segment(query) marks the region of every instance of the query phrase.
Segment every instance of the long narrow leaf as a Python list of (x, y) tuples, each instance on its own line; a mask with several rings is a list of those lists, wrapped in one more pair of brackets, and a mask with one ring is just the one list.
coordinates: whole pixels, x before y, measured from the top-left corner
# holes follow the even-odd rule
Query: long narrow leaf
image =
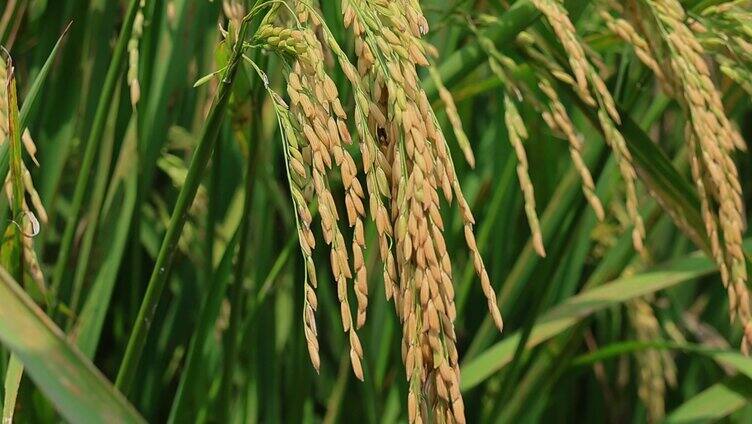
[(0, 268), (0, 299), (3, 299), (3, 306), (0, 310), (0, 341), (16, 355), (24, 365), (28, 374), (44, 394), (50, 399), (62, 416), (71, 422), (139, 423), (144, 421), (130, 404), (74, 346), (67, 340), (62, 332), (29, 297), (5, 269)]
[[(630, 277), (622, 278), (571, 298), (542, 316), (532, 331), (528, 341), (528, 347), (535, 346), (566, 330), (583, 318), (596, 312), (632, 299), (672, 287), (712, 273), (716, 270), (713, 263), (700, 254), (694, 254), (656, 270)], [(463, 379), (461, 384), (462, 390), (468, 390), (478, 385), (502, 368), (511, 360), (519, 340), (519, 333), (515, 333), (463, 365)], [(751, 245), (748, 241), (747, 248)]]
[(679, 424), (715, 422), (742, 408), (752, 400), (752, 382), (747, 377), (739, 375), (710, 387), (687, 401), (675, 410), (666, 418), (665, 423)]

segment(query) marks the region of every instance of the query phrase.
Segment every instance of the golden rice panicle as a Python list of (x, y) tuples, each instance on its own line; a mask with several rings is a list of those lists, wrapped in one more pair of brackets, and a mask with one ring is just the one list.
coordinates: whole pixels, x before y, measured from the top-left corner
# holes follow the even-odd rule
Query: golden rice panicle
[[(396, 263), (392, 249), (393, 227), (389, 215), (387, 204), (392, 195), (387, 176), (391, 174), (391, 168), (380, 145), (383, 133), (377, 128), (385, 128), (386, 117), (371, 100), (372, 92), (379, 89), (364, 71), (373, 64), (373, 58), (368, 47), (363, 43), (361, 38), (356, 38), (356, 47), (358, 55), (358, 69), (351, 64), (346, 54), (339, 46), (331, 33), (324, 25), (323, 38), (340, 65), (354, 92), (354, 117), (366, 180), (369, 213), (376, 226), (379, 242), (379, 253), (383, 266), (384, 289), (387, 300), (395, 299), (395, 306), (400, 305), (400, 295), (397, 283)], [(343, 3), (343, 10), (346, 26), (352, 27), (354, 32), (362, 35), (363, 27), (354, 22), (353, 9), (347, 8)], [(363, 240), (363, 225), (356, 225), (355, 230), (356, 240)]]
[[(507, 96), (511, 92), (515, 93), (518, 98), (524, 98), (532, 103), (540, 112), (547, 125), (555, 132), (562, 133), (569, 143), (570, 155), (582, 181), (584, 195), (599, 220), (604, 220), (604, 210), (601, 202), (595, 193), (595, 185), (591, 174), (582, 157), (583, 142), (576, 132), (573, 124), (564, 106), (561, 102), (551, 82), (542, 76), (538, 86), (547, 98), (547, 104), (544, 105), (537, 101), (534, 95), (531, 95), (523, 84), (521, 91), (518, 85), (509, 75), (516, 65), (512, 59), (500, 53), (491, 40), (484, 36), (480, 32), (476, 32), (481, 45), (489, 55), (489, 63), (491, 71), (504, 83), (507, 90)], [(568, 85), (574, 85), (574, 80), (555, 63), (551, 63), (558, 75), (563, 76)]]
[(278, 96), (272, 96), (274, 108), (284, 135), (284, 146), (290, 190), (296, 212), (296, 222), (298, 229), (299, 243), (305, 264), (306, 274), (304, 289), (304, 308), (303, 312), (304, 332), (311, 361), (316, 371), (320, 369), (319, 345), (315, 313), (318, 307), (318, 302), (316, 293), (317, 281), (317, 274), (312, 255), (316, 245), (315, 237), (311, 229), (313, 219), (307, 198), (312, 184), (311, 177), (312, 173), (311, 154), (310, 146), (305, 138), (299, 137), (302, 133), (287, 107)]
[(303, 31), (307, 46), (306, 54), (301, 55), (290, 76), (288, 89), (292, 102), (293, 112), (301, 122), (304, 134), (312, 147), (313, 169), (313, 186), (319, 200), (319, 210), (324, 239), (331, 247), (330, 260), (333, 274), (337, 284), (337, 293), (341, 308), (341, 317), (344, 331), (349, 333), (350, 355), (353, 371), (359, 379), (363, 379), (361, 360), (363, 352), (354, 326), (364, 323), (367, 303), (366, 275), (362, 257), (363, 237), (356, 237), (353, 246), (357, 269), (355, 288), (358, 304), (358, 322), (354, 323), (351, 314), (347, 284), (353, 276), (350, 266), (346, 243), (338, 225), (339, 218), (337, 208), (328, 185), (327, 168), (332, 169), (333, 163), (339, 166), (346, 193), (346, 211), (349, 225), (362, 227), (361, 216), (365, 215), (362, 200), (363, 193), (357, 178), (357, 170), (351, 156), (342, 146), (342, 141), (349, 142), (350, 138), (345, 125), (337, 125), (338, 120), (346, 118), (341, 108), (335, 109), (339, 104), (338, 95), (334, 83), (323, 69), (323, 52), (319, 42), (310, 30)]
[[(372, 133), (365, 141), (378, 140), (379, 158), (377, 172), (382, 169), (389, 182), (379, 174), (378, 180), (367, 186), (371, 195), (383, 194), (382, 186), (387, 185), (391, 195), (389, 219), (394, 230), (393, 248), (395, 260), (394, 270), (399, 284), (395, 290), (395, 305), (403, 326), (402, 354), (409, 386), (408, 399), (408, 418), (410, 423), (427, 422), (433, 417), (445, 422), (465, 422), (464, 406), (459, 388), (459, 365), (453, 321), (456, 317), (451, 261), (444, 240), (439, 191), (449, 200), (456, 197), (460, 203), (466, 226), (466, 235), (475, 263), (496, 311), (494, 320), (501, 322), (495, 303), (495, 297), (476, 246), (472, 230), (474, 219), (460, 190), (446, 143), (435, 115), (419, 82), (415, 66), (428, 66), (427, 56), (431, 51), (418, 37), (427, 30), (427, 24), (416, 2), (402, 0), (396, 2), (344, 0), (343, 7), (345, 25), (355, 33), (355, 51), (358, 57), (357, 76), (347, 75), (351, 81), (359, 80), (363, 87), (362, 93), (356, 89), (356, 103), (368, 104), (361, 109), (367, 112), (367, 129)], [(364, 160), (367, 171), (376, 156), (371, 154), (368, 160)], [(363, 151), (369, 153), (370, 144)], [(350, 73), (345, 65), (345, 75)]]
[(535, 197), (533, 185), (529, 175), (527, 156), (522, 142), (528, 138), (528, 134), (525, 126), (516, 106), (509, 96), (505, 94), (504, 98), (505, 114), (505, 121), (507, 128), (509, 140), (514, 150), (518, 160), (517, 171), (518, 176), (522, 190), (527, 218), (530, 228), (534, 247), (539, 256), (544, 257), (546, 256), (543, 239), (537, 214)]
[[(320, 126), (314, 126), (315, 132), (324, 139), (328, 136), (330, 148), (340, 171), (345, 192), (345, 206), (348, 224), (353, 230), (352, 252), (353, 256), (354, 289), (358, 303), (356, 323), (358, 328), (362, 327), (365, 323), (368, 300), (367, 272), (364, 259), (365, 239), (363, 219), (366, 215), (364, 202), (365, 192), (358, 178), (358, 169), (352, 157), (344, 145), (351, 145), (353, 141), (346, 122), (347, 116), (341, 104), (336, 86), (333, 81), (325, 72), (323, 66), (323, 48), (320, 42), (315, 38), (312, 30), (307, 30), (305, 34), (309, 44), (315, 46), (314, 51), (316, 55), (311, 61), (317, 64), (315, 76), (308, 76), (320, 82), (314, 91), (308, 90), (318, 98), (321, 107), (320, 112), (325, 115)], [(379, 232), (386, 238), (391, 232), (382, 227)], [(319, 21), (318, 16), (312, 13), (310, 21)], [(361, 114), (356, 121), (356, 126), (360, 126), (357, 122), (365, 119)], [(305, 76), (301, 76), (299, 81), (304, 81)]]
[(614, 153), (619, 169), (625, 184), (627, 212), (633, 224), (632, 237), (632, 241), (636, 251), (640, 253), (644, 258), (647, 254), (644, 246), (645, 232), (644, 223), (639, 212), (638, 207), (637, 190), (636, 185), (637, 175), (632, 162), (632, 157), (625, 140), (623, 136), (615, 126), (611, 118), (603, 109), (598, 109), (598, 118), (604, 132), (605, 138)]
[[(709, 67), (703, 58), (705, 51), (685, 21), (686, 15), (680, 3), (675, 0), (645, 0), (661, 29), (660, 33), (669, 55), (666, 59), (671, 65), (674, 87), (678, 97), (687, 110), (692, 137), (687, 141), (697, 148), (691, 150), (693, 165), (697, 174), (704, 175), (702, 179), (694, 178), (703, 199), (703, 214), (712, 244), (714, 235), (710, 233), (717, 226), (721, 256), (717, 245), (713, 255), (720, 266), (728, 269), (724, 283), (728, 288), (730, 306), (734, 312), (730, 317), (739, 319), (744, 330), (742, 349), (746, 354), (752, 346), (752, 315), (750, 309), (745, 258), (742, 246), (742, 235), (745, 229), (744, 210), (740, 183), (737, 169), (732, 157), (733, 152), (741, 143), (741, 137), (726, 116), (720, 94), (712, 81)], [(658, 51), (663, 45), (653, 47)], [(721, 266), (721, 258), (725, 264)]]
[(690, 164), (692, 176), (698, 191), (701, 207), (701, 211), (713, 258), (718, 266), (722, 281), (729, 293), (729, 313), (733, 315), (736, 308), (736, 298), (733, 294), (735, 289), (729, 285), (730, 277), (724, 250), (719, 235), (718, 220), (712, 209), (711, 200), (712, 196), (706, 187), (707, 177), (703, 169), (703, 165), (699, 158), (701, 154), (694, 134), (690, 125), (688, 123), (685, 128), (685, 136), (690, 154)]
[[(273, 105), (284, 137), (284, 147), (290, 191), (293, 202), (295, 206), (299, 243), (305, 264), (306, 274), (304, 289), (304, 308), (303, 312), (304, 332), (310, 359), (315, 370), (319, 373), (320, 367), (320, 361), (318, 335), (315, 314), (318, 307), (318, 302), (316, 294), (317, 280), (317, 274), (312, 255), (316, 245), (315, 237), (311, 228), (313, 218), (309, 205), (312, 186), (312, 160), (311, 147), (306, 138), (302, 136), (302, 129), (294, 118), (286, 103), (279, 96), (272, 92)], [(263, 25), (254, 37), (264, 42), (270, 47), (277, 47), (278, 41), (267, 38), (276, 33), (271, 25)]]
[(548, 99), (548, 110), (543, 112), (543, 119), (552, 130), (561, 132), (568, 141), (570, 154), (573, 163), (580, 176), (582, 183), (582, 189), (585, 197), (599, 221), (603, 221), (605, 217), (605, 213), (602, 203), (596, 194), (594, 180), (582, 157), (583, 149), (583, 143), (582, 138), (576, 131), (571, 119), (552, 84), (548, 79), (542, 78), (539, 82), (538, 86)]
[[(714, 186), (713, 176), (703, 161), (704, 154), (700, 149), (697, 137), (688, 125), (686, 137), (691, 154), (690, 158), (693, 177), (700, 197), (702, 214), (708, 236), (713, 257), (719, 267), (722, 281), (728, 292), (731, 318), (739, 317), (745, 327), (745, 339), (742, 346), (743, 350), (747, 351), (750, 338), (747, 331), (750, 320), (746, 298), (748, 297), (745, 280), (739, 277), (746, 277), (745, 270), (735, 270), (734, 267), (740, 265), (733, 255), (732, 247), (726, 239), (722, 221), (724, 217), (723, 212), (717, 212), (717, 200), (712, 191), (707, 188)], [(722, 241), (720, 235), (724, 236)]]
[[(341, 106), (335, 84), (324, 70), (323, 47), (309, 27), (293, 30), (266, 24), (260, 28), (257, 36), (269, 46), (294, 56), (295, 60), (288, 77), (287, 91), (291, 102), (291, 114), (301, 137), (310, 148), (310, 158), (311, 184), (318, 203), (322, 234), (326, 244), (330, 245), (330, 265), (337, 287), (337, 296), (340, 303), (340, 312), (343, 329), (349, 336), (351, 362), (354, 373), (359, 379), (363, 379), (362, 361), (363, 351), (354, 327), (365, 322), (365, 311), (367, 304), (367, 293), (366, 276), (362, 253), (363, 243), (361, 218), (365, 213), (362, 200), (363, 192), (357, 177), (357, 169), (352, 158), (342, 144), (351, 142), (347, 126), (342, 121), (347, 118)], [(345, 190), (347, 220), (351, 227), (360, 229), (352, 246), (355, 262), (355, 290), (358, 303), (358, 322), (353, 322), (348, 293), (348, 281), (353, 279), (346, 242), (339, 228), (340, 216), (330, 188), (330, 175), (335, 167), (339, 168)]]
[[(710, 6), (703, 9), (700, 15), (695, 15), (690, 27), (708, 53), (713, 55), (721, 72), (738, 85), (749, 94), (752, 94), (752, 71), (750, 66), (752, 61), (752, 13), (749, 9), (749, 2), (728, 2)], [(738, 148), (744, 148), (740, 144)]]
[(671, 92), (671, 87), (662, 68), (652, 54), (648, 43), (627, 20), (620, 18), (616, 18), (607, 11), (601, 10), (600, 15), (604, 20), (608, 28), (618, 37), (632, 46), (636, 55), (641, 62), (651, 70), (660, 84), (662, 89), (670, 94)]
[[(615, 154), (621, 176), (625, 184), (627, 210), (633, 225), (632, 239), (635, 249), (643, 256), (647, 255), (644, 245), (645, 231), (643, 221), (639, 213), (639, 209), (636, 182), (637, 176), (629, 150), (617, 127), (621, 120), (613, 98), (607, 88), (605, 83), (587, 57), (584, 47), (580, 40), (564, 6), (558, 0), (532, 0), (534, 5), (546, 18), (569, 58), (570, 67), (574, 75), (575, 85), (575, 90), (580, 98), (589, 105), (598, 108), (598, 117), (607, 143)], [(544, 59), (544, 64), (548, 65), (550, 60)], [(541, 59), (541, 54), (535, 57)]]
[(591, 72), (590, 65), (583, 47), (579, 40), (574, 26), (569, 18), (568, 13), (561, 3), (556, 0), (532, 0), (533, 5), (545, 16), (561, 43), (568, 56), (569, 63), (576, 82), (575, 89), (580, 98), (591, 106), (595, 106), (596, 102), (590, 92), (589, 85), (589, 75)]

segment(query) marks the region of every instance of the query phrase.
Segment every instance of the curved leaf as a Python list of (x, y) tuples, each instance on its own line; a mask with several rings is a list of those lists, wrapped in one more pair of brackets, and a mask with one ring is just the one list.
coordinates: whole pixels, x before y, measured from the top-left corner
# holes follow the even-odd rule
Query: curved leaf
[[(570, 298), (541, 317), (538, 324), (533, 328), (527, 343), (527, 347), (533, 347), (564, 331), (582, 319), (594, 313), (629, 300), (665, 289), (711, 274), (715, 271), (715, 266), (709, 259), (698, 253), (689, 256), (666, 265), (662, 268), (625, 278), (621, 278)], [(498, 343), (462, 366), (463, 379), (461, 385), (463, 391), (471, 389), (484, 381), (507, 364), (512, 359), (521, 335), (517, 332)], [(746, 245), (748, 249), (751, 242), (747, 241)]]
[(695, 423), (714, 422), (729, 415), (745, 406), (752, 398), (752, 382), (744, 376), (740, 375), (714, 385), (703, 391), (680, 406), (666, 418), (665, 423)]
[(29, 297), (4, 268), (0, 268), (0, 299), (4, 300), (0, 313), (0, 340), (23, 364), (27, 373), (37, 386), (51, 401), (66, 420), (76, 422), (138, 423), (145, 422), (128, 402), (80, 352), (67, 340), (62, 332)]

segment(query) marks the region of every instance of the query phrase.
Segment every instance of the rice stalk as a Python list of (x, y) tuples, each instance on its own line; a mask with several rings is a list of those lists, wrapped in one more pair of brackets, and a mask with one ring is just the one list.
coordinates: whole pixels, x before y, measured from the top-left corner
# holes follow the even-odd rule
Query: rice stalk
[[(489, 54), (489, 66), (493, 74), (504, 82), (506, 96), (514, 95), (518, 98), (530, 103), (535, 107), (551, 130), (562, 135), (568, 142), (571, 159), (581, 178), (583, 194), (599, 220), (604, 220), (604, 210), (601, 202), (595, 193), (595, 185), (591, 174), (582, 157), (583, 142), (581, 136), (577, 134), (573, 124), (551, 83), (541, 72), (535, 75), (539, 80), (538, 87), (547, 99), (543, 102), (538, 101), (537, 97), (527, 85), (514, 79), (513, 74), (517, 72), (518, 66), (511, 58), (501, 53), (492, 42), (479, 31), (474, 30), (481, 46)], [(556, 74), (570, 85), (574, 85), (574, 80), (562, 69), (556, 63), (550, 63), (551, 68), (556, 69)], [(526, 210), (534, 210), (535, 208), (526, 205)], [(543, 249), (536, 247), (539, 254)], [(537, 221), (537, 215), (533, 218)]]
[[(127, 392), (132, 385), (137, 367), (140, 361), (156, 308), (167, 281), (167, 271), (172, 262), (178, 241), (187, 218), (187, 212), (192, 203), (200, 184), (201, 177), (206, 167), (213, 150), (230, 95), (230, 91), (242, 57), (243, 46), (240, 41), (235, 46), (227, 66), (223, 73), (222, 80), (206, 122), (202, 136), (193, 156), (185, 181), (177, 200), (153, 270), (132, 331), (126, 349), (116, 380), (116, 387)], [(244, 20), (239, 30), (239, 40), (244, 40), (247, 30), (248, 20)]]

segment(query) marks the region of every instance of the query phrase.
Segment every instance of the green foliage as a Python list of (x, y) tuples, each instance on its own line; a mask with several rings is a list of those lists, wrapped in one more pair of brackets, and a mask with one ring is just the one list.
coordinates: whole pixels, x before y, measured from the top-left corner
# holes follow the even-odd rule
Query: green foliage
[[(9, 182), (0, 199), (3, 239), (0, 249), (0, 403), (4, 422), (252, 422), (407, 422), (407, 385), (401, 349), (401, 325), (383, 292), (376, 225), (366, 224), (369, 305), (367, 322), (360, 331), (365, 382), (354, 378), (327, 249), (316, 249), (320, 375), (311, 367), (303, 325), (305, 266), (299, 255), (296, 205), (291, 201), (283, 138), (274, 109), (284, 104), (291, 57), (274, 55), (252, 38), (270, 8), (288, 13), (282, 2), (179, 0), (10, 0), (0, 4), (0, 43), (9, 51), (0, 92), (0, 174)], [(660, 420), (648, 398), (660, 398), (667, 422), (743, 422), (752, 418), (752, 364), (739, 352), (742, 326), (729, 320), (729, 296), (719, 276), (684, 129), (691, 116), (681, 97), (671, 95), (633, 48), (610, 31), (599, 12), (620, 10), (608, 2), (568, 1), (562, 2), (615, 102), (621, 119), (614, 128), (623, 136), (638, 177), (639, 212), (645, 222), (647, 255), (635, 251), (621, 167), (597, 113), (558, 72), (570, 73), (568, 51), (532, 1), (420, 1), (432, 29), (424, 39), (438, 49), (434, 68), (456, 105), (444, 104), (435, 78), (421, 70), (422, 83), (451, 148), (459, 180), (476, 219), (477, 246), (485, 262), (506, 325), (503, 335), (496, 331), (467, 251), (459, 208), (443, 207), (444, 235), (454, 269), (462, 391), (467, 422), (650, 422)], [(752, 15), (750, 1), (682, 1), (695, 31), (700, 23), (717, 32), (699, 33), (727, 114), (746, 140), (752, 140), (752, 107), (744, 75), (752, 75), (751, 31), (744, 18)], [(344, 51), (326, 52), (323, 65), (334, 82), (348, 116), (353, 116), (356, 95), (338, 59), (357, 60), (351, 31), (343, 25), (340, 1), (313, 1), (325, 23), (318, 36), (333, 39)], [(605, 206), (605, 220), (599, 221), (582, 190), (581, 169), (573, 164), (566, 134), (550, 128), (539, 107), (547, 101), (537, 82), (549, 79), (582, 141), (582, 161), (594, 178), (594, 193)], [(516, 171), (518, 162), (505, 122), (505, 98), (513, 100), (529, 134), (524, 143), (546, 257), (537, 256)], [(751, 205), (752, 152), (734, 152), (745, 206)], [(29, 206), (37, 189), (48, 218), (37, 235), (28, 234)], [(641, 33), (656, 52), (669, 48), (647, 21)], [(461, 160), (465, 135), (476, 156), (474, 169)], [(36, 146), (37, 167), (22, 134), (27, 128)], [(34, 279), (29, 253), (37, 256), (44, 280)], [(361, 153), (356, 142), (347, 149), (361, 168)], [(342, 193), (342, 180), (334, 178), (332, 193)], [(748, 270), (752, 245), (744, 232)], [(732, 38), (725, 50), (717, 30)], [(643, 8), (657, 0), (628, 1)], [(356, 136), (356, 119), (349, 118), (350, 132)], [(36, 190), (23, 178), (27, 167)], [(346, 202), (334, 196), (343, 215)], [(133, 76), (141, 96), (133, 97)]]

